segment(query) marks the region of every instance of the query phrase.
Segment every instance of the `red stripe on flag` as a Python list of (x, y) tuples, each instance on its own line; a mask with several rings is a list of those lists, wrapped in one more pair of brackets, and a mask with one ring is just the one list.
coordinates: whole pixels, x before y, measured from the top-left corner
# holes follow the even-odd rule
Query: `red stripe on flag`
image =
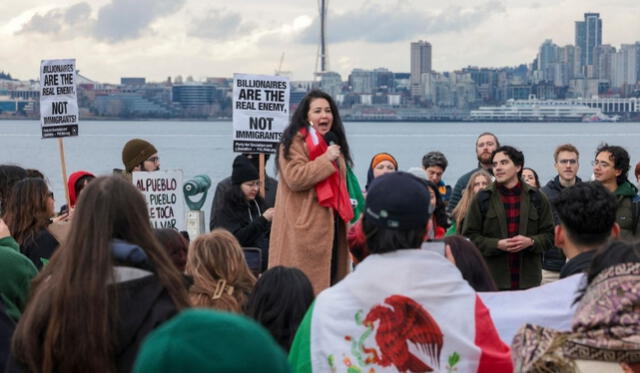
[(480, 348), (481, 352), (477, 373), (502, 373), (513, 372), (513, 365), (510, 353), (510, 349), (500, 338), (492, 320), (489, 311), (480, 298), (476, 294), (475, 315), (475, 321), (476, 331), (474, 344)]

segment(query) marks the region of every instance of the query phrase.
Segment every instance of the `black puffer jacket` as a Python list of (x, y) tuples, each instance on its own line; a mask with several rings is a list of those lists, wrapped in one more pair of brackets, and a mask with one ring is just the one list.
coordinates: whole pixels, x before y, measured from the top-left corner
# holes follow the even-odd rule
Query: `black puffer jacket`
[[(560, 272), (565, 263), (566, 259), (560, 248), (554, 246), (543, 254), (543, 260), (542, 269), (555, 272)], [(550, 202), (553, 210), (554, 225), (559, 225), (559, 220), (557, 214), (553, 208), (553, 202), (565, 187), (561, 185), (558, 174), (554, 179), (550, 180), (541, 190)], [(576, 183), (583, 182), (580, 178), (576, 176)]]

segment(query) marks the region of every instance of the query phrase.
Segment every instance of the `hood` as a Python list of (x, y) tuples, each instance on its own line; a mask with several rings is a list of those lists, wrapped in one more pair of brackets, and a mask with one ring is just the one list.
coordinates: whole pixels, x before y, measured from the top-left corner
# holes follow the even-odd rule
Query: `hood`
[(118, 239), (114, 239), (111, 244), (112, 250), (112, 256), (117, 265), (129, 266), (145, 270), (152, 270), (152, 266), (147, 255), (142, 248), (137, 245)]
[(632, 184), (628, 181), (626, 181), (621, 184), (618, 187), (615, 191), (615, 195), (618, 196), (628, 196), (633, 197), (638, 194), (638, 189)]
[(70, 207), (74, 207), (76, 203), (77, 198), (77, 194), (75, 185), (78, 180), (84, 176), (88, 176), (95, 177), (92, 173), (85, 171), (78, 171), (73, 173), (69, 177), (68, 182), (68, 186), (70, 203)]
[[(562, 191), (565, 187), (561, 184), (559, 179), (559, 175), (556, 175), (553, 179), (549, 180), (545, 187), (558, 192)], [(578, 183), (582, 182), (581, 178), (580, 178), (576, 176), (576, 183)]]

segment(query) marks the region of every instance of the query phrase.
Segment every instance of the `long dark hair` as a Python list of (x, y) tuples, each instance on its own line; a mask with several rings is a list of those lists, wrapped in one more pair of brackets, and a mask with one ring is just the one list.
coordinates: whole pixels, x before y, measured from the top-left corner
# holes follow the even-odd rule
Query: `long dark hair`
[(27, 177), (27, 171), (21, 167), (13, 165), (0, 165), (0, 214), (5, 214), (8, 201), (11, 191), (12, 187), (19, 181)]
[(492, 277), (485, 261), (477, 247), (465, 237), (458, 235), (444, 237), (445, 244), (449, 246), (452, 254), (455, 260), (455, 265), (460, 271), (463, 277), (469, 284), (472, 288), (478, 292), (493, 291), (497, 291), (496, 285)]
[(257, 321), (266, 328), (285, 351), (289, 350), (297, 329), (305, 314), (314, 299), (314, 294), (312, 286), (306, 275), (300, 269), (280, 266), (276, 266), (266, 271), (257, 282), (247, 305), (247, 315)]
[(66, 243), (56, 251), (51, 260), (34, 280), (32, 285), (32, 297), (16, 328), (12, 348), (17, 360), (32, 372), (112, 372), (116, 370), (114, 356), (117, 347), (117, 336), (114, 328), (118, 321), (118, 300), (117, 287), (106, 285), (115, 282), (113, 267), (114, 261), (111, 248), (113, 239), (120, 239), (143, 248), (153, 266), (159, 281), (169, 294), (178, 309), (188, 307), (188, 299), (183, 280), (152, 231), (145, 201), (141, 194), (130, 182), (119, 176), (98, 177), (88, 185), (80, 196)]
[[(289, 160), (289, 151), (293, 140), (300, 130), (309, 126), (309, 122), (307, 118), (311, 102), (315, 99), (321, 98), (327, 100), (331, 108), (333, 119), (331, 130), (337, 137), (337, 145), (341, 146), (341, 151), (348, 165), (352, 166), (353, 164), (344, 128), (337, 106), (331, 96), (320, 90), (315, 89), (309, 92), (302, 100), (293, 114), (290, 124), (283, 132), (280, 144), (285, 159)], [(279, 161), (280, 152), (276, 153), (276, 169), (279, 170)]]
[(33, 239), (40, 231), (48, 226), (50, 222), (49, 214), (53, 212), (48, 210), (48, 187), (44, 180), (40, 178), (26, 178), (18, 182), (13, 186), (5, 214), (5, 221), (14, 239), (21, 245), (23, 245)]
[[(241, 189), (241, 184), (233, 183), (225, 192), (223, 196), (222, 206), (222, 210), (225, 216), (231, 217), (235, 219), (239, 219), (247, 216), (247, 207), (250, 206), (250, 201), (247, 201), (244, 194)], [(266, 207), (264, 199), (257, 193), (255, 200), (261, 211), (265, 211)]]
[(437, 185), (430, 181), (426, 181), (427, 185), (429, 186), (430, 192), (435, 193), (436, 199), (436, 206), (433, 215), (438, 226), (442, 227), (442, 228), (446, 229), (450, 226), (446, 212), (446, 207), (443, 201)]

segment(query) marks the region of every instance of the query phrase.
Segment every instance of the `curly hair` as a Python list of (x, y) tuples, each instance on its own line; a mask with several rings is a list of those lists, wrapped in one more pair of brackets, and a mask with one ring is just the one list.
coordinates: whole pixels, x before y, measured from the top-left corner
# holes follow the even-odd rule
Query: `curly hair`
[(591, 247), (605, 243), (611, 234), (611, 230), (616, 220), (617, 201), (614, 195), (610, 192), (599, 182), (582, 182), (563, 190), (553, 202), (553, 206), (562, 225), (573, 242), (578, 245)]

